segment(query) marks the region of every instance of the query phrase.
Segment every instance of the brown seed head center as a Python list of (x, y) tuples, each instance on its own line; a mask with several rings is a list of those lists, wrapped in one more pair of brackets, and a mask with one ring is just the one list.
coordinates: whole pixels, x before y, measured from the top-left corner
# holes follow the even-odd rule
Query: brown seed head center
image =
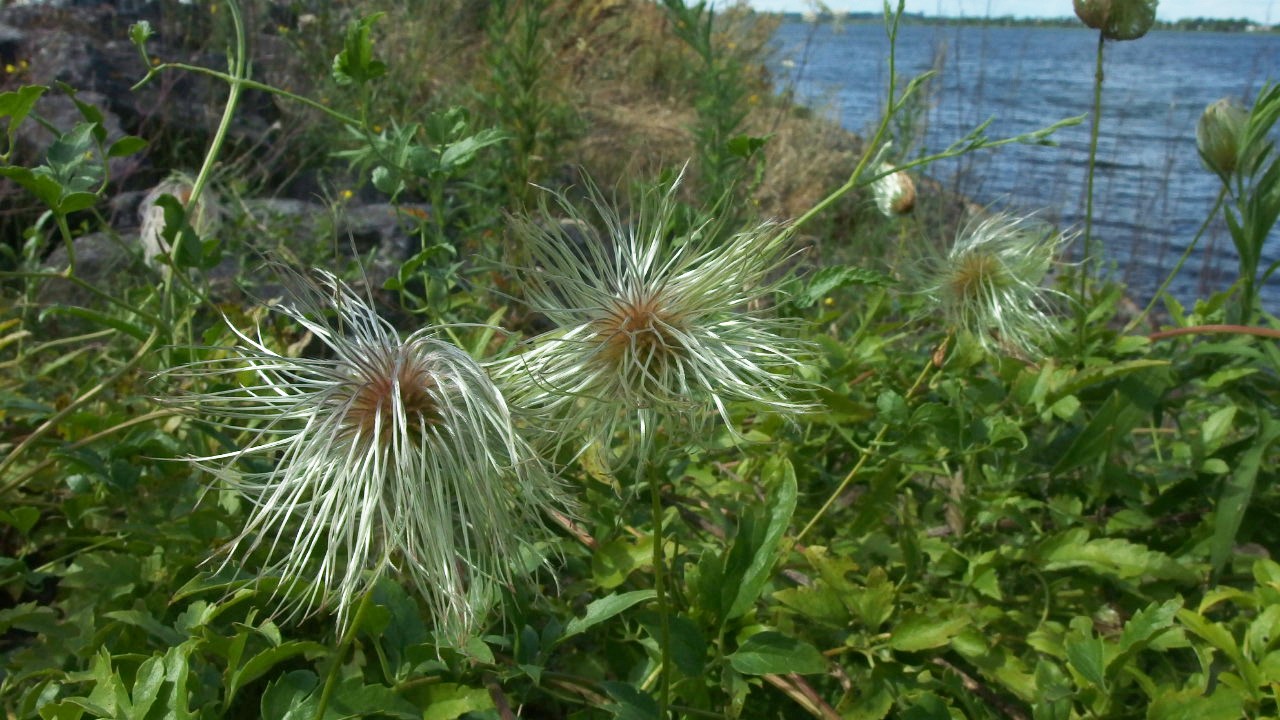
[(352, 435), (384, 442), (389, 440), (394, 429), (397, 403), (404, 408), (406, 428), (412, 437), (426, 425), (437, 424), (440, 419), (439, 409), (432, 392), (437, 385), (433, 375), (424, 368), (412, 362), (400, 362), (396, 368), (387, 368), (388, 372), (365, 373), (357, 382), (353, 382), (350, 394), (340, 399), (345, 407), (344, 428)]
[(661, 360), (672, 353), (677, 346), (672, 328), (679, 319), (665, 308), (658, 297), (639, 300), (620, 304), (604, 317), (596, 322), (601, 336), (604, 356), (613, 363), (629, 355), (635, 358)]
[(960, 258), (952, 270), (949, 284), (952, 295), (959, 300), (973, 300), (981, 298), (993, 289), (1003, 286), (1005, 277), (1005, 270), (999, 259), (984, 253), (972, 253)]

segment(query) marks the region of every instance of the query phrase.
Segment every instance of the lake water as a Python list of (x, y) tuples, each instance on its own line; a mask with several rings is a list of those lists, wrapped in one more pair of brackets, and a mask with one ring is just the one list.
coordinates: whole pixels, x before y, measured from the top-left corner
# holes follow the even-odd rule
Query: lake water
[[(1145, 301), (1172, 268), (1212, 206), (1221, 183), (1201, 165), (1195, 146), (1195, 124), (1205, 106), (1226, 95), (1250, 104), (1265, 82), (1280, 80), (1280, 35), (1155, 31), (1136, 41), (1107, 43), (1101, 132), (1095, 174), (1094, 237), (1117, 276), (1127, 282), (1135, 299)], [(941, 150), (988, 118), (995, 118), (986, 134), (993, 139), (1035, 130), (1056, 120), (1091, 112), (1097, 34), (1086, 28), (991, 28), (911, 25), (900, 29), (896, 60), (900, 78), (937, 68), (922, 115), (923, 136), (911, 152)], [(885, 103), (888, 43), (882, 23), (849, 23), (840, 28), (795, 21), (782, 23), (775, 36), (777, 51), (771, 66), (779, 89), (790, 87), (808, 104), (831, 111), (846, 128), (863, 134), (875, 124)], [(1087, 121), (1056, 133), (1057, 147), (1008, 146), (933, 165), (926, 173), (978, 202), (1018, 213), (1033, 212), (1064, 227), (1082, 228), (1089, 130)], [(1184, 302), (1225, 288), (1235, 279), (1236, 257), (1223, 221), (1214, 222), (1171, 289)], [(1266, 309), (1280, 313), (1280, 271), (1262, 288)], [(1273, 232), (1264, 251), (1263, 268), (1280, 258), (1280, 233)]]

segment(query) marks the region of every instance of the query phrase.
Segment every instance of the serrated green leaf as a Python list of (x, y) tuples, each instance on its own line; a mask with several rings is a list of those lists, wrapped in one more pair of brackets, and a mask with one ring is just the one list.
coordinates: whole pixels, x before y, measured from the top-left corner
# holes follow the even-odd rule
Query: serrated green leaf
[(1236, 464), (1235, 472), (1224, 481), (1214, 514), (1213, 533), (1210, 543), (1211, 562), (1215, 572), (1220, 571), (1230, 556), (1244, 515), (1250, 504), (1258, 474), (1268, 456), (1271, 447), (1280, 436), (1280, 422), (1273, 418), (1268, 410), (1260, 410), (1258, 414), (1259, 420), (1259, 430)]
[(741, 673), (750, 675), (795, 673), (800, 674), (814, 674), (826, 672), (828, 663), (821, 653), (810, 644), (775, 631), (764, 631), (751, 636), (728, 658), (733, 669)]
[(344, 41), (344, 49), (333, 58), (332, 77), (340, 84), (363, 84), (382, 76), (387, 69), (385, 64), (373, 58), (371, 33), (373, 24), (386, 14), (381, 11), (351, 22), (348, 27)]
[(611, 705), (606, 705), (603, 709), (612, 713), (620, 720), (659, 720), (659, 709), (655, 699), (631, 685), (613, 681), (607, 681), (600, 684), (604, 690), (615, 703)]
[(755, 602), (772, 573), (782, 538), (788, 529), (797, 502), (797, 486), (794, 468), (787, 458), (773, 458), (767, 463), (764, 473), (768, 489), (768, 506), (760, 515), (767, 511), (767, 517), (758, 517), (755, 512), (744, 513), (742, 524), (726, 561), (724, 581), (731, 594), (726, 597), (722, 622), (734, 619), (745, 613)]
[(1146, 712), (1147, 720), (1237, 720), (1248, 716), (1244, 708), (1244, 697), (1233, 689), (1221, 686), (1207, 697), (1198, 689), (1162, 693), (1153, 699)]
[(139, 610), (120, 610), (103, 613), (104, 617), (139, 628), (163, 643), (170, 646), (179, 644), (184, 638), (176, 631), (169, 627), (162, 624), (147, 612)]
[(657, 594), (651, 589), (645, 589), (619, 594), (613, 594), (593, 601), (587, 605), (586, 612), (583, 617), (576, 617), (567, 624), (560, 640), (568, 638), (581, 633), (597, 624), (615, 616), (637, 604), (654, 598)]
[(1101, 638), (1086, 632), (1077, 632), (1067, 637), (1064, 644), (1068, 662), (1088, 683), (1100, 690), (1105, 691), (1107, 686), (1104, 673), (1105, 651), (1104, 643)]
[(145, 718), (158, 697), (165, 677), (164, 657), (157, 654), (144, 661), (138, 668), (131, 693), (131, 701), (133, 708), (133, 716), (137, 718)]
[(839, 289), (855, 285), (874, 286), (886, 286), (894, 284), (894, 279), (875, 271), (855, 266), (841, 265), (823, 267), (814, 273), (807, 281), (803, 288), (791, 298), (792, 304), (798, 308), (806, 309), (820, 302), (831, 293)]
[(299, 655), (317, 656), (326, 652), (326, 647), (318, 643), (307, 641), (289, 641), (262, 651), (252, 657), (231, 674), (227, 690), (228, 704), (240, 689), (261, 677), (280, 663)]
[(149, 144), (145, 139), (135, 136), (125, 136), (114, 142), (108, 149), (108, 157), (115, 158), (131, 155), (141, 150)]
[(470, 712), (480, 712), (492, 709), (494, 705), (492, 697), (487, 689), (449, 683), (429, 686), (425, 694), (427, 700), (421, 720), (454, 720)]
[(1049, 537), (1042, 542), (1036, 553), (1043, 564), (1043, 569), (1051, 571), (1073, 568), (1084, 568), (1100, 574), (1126, 579), (1139, 579), (1145, 577), (1193, 582), (1199, 579), (1194, 571), (1179, 564), (1165, 554), (1126, 540), (1113, 538), (1088, 539), (1088, 532), (1080, 527)]
[(970, 625), (971, 621), (966, 617), (957, 617), (942, 619), (922, 614), (905, 615), (892, 629), (889, 645), (892, 649), (904, 652), (912, 652), (939, 647), (947, 644), (951, 639)]

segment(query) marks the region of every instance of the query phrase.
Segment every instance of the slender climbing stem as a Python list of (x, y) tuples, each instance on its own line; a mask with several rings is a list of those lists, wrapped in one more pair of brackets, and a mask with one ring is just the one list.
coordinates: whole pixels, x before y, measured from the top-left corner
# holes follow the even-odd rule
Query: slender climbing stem
[[(41, 438), (58, 426), (61, 421), (71, 414), (78, 411), (87, 403), (108, 387), (112, 387), (121, 377), (132, 371), (148, 356), (160, 337), (160, 328), (156, 327), (130, 360), (109, 376), (89, 390), (79, 396), (60, 411), (50, 417), (13, 449), (9, 453), (0, 463), (0, 476), (30, 447)], [(0, 492), (6, 493), (16, 487), (16, 483), (11, 483), (5, 485)]]
[(660, 654), (658, 700), (660, 720), (667, 720), (670, 706), (670, 609), (666, 592), (665, 540), (661, 494), (661, 480), (657, 470), (658, 464), (653, 459), (653, 441), (652, 434), (656, 429), (656, 418), (643, 416), (649, 414), (641, 410), (640, 427), (640, 448), (637, 460), (637, 470), (648, 482), (653, 520), (653, 538), (652, 561), (654, 576), (655, 601), (659, 617), (659, 642)]
[(1096, 59), (1093, 107), (1091, 122), (1089, 154), (1086, 173), (1086, 203), (1082, 244), (1082, 254), (1080, 267), (1079, 292), (1077, 300), (1077, 328), (1080, 347), (1083, 351), (1086, 335), (1085, 321), (1088, 311), (1088, 304), (1086, 300), (1089, 276), (1095, 266), (1091, 263), (1093, 254), (1092, 237), (1094, 191), (1094, 180), (1102, 104), (1102, 91), (1104, 80), (1104, 56), (1105, 36), (1099, 31)]
[(1196, 247), (1210, 223), (1215, 218), (1225, 199), (1227, 190), (1225, 185), (1219, 192), (1213, 207), (1199, 227), (1192, 240), (1182, 254), (1175, 265), (1155, 292), (1142, 312), (1125, 326), (1123, 334), (1127, 334), (1131, 331), (1148, 316), (1156, 303), (1180, 271), (1190, 254)]
[(323, 720), (333, 693), (336, 687), (339, 671), (347, 652), (354, 643), (355, 638), (371, 600), (373, 589), (372, 586), (364, 593), (358, 606), (332, 657), (332, 663), (329, 668), (313, 720)]
[[(866, 450), (861, 453), (856, 463), (821, 507), (795, 537), (794, 542), (798, 544), (803, 538), (817, 523), (844, 492), (865, 465), (874, 450), (881, 445), (891, 424), (883, 423)], [(949, 343), (950, 336), (940, 344), (908, 390), (905, 397), (910, 399), (934, 370), (942, 364), (937, 359), (943, 356)]]
[(1272, 339), (1280, 339), (1280, 329), (1269, 328), (1230, 324), (1209, 324), (1176, 328), (1157, 332), (1147, 335), (1149, 340), (1154, 341), (1185, 335), (1220, 334), (1226, 334), (1247, 335)]

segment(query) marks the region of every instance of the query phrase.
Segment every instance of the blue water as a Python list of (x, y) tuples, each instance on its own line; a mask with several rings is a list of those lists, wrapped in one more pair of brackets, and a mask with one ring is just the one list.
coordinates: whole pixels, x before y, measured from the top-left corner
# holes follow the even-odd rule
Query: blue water
[[(1265, 82), (1280, 80), (1280, 35), (1155, 32), (1135, 41), (1107, 43), (1101, 132), (1095, 181), (1094, 237), (1115, 277), (1128, 283), (1135, 300), (1146, 300), (1177, 261), (1212, 206), (1221, 183), (1201, 165), (1195, 146), (1195, 124), (1205, 106), (1226, 95), (1250, 104)], [(909, 77), (937, 68), (921, 118), (923, 129), (909, 155), (942, 150), (989, 117), (994, 119), (986, 134), (992, 139), (1032, 131), (1062, 118), (1091, 112), (1097, 35), (1089, 29), (913, 26), (901, 28), (897, 51), (897, 74)], [(775, 34), (776, 52), (771, 69), (780, 88), (791, 87), (807, 104), (830, 110), (846, 128), (862, 134), (874, 127), (886, 102), (889, 44), (882, 24), (819, 25), (786, 21)], [(925, 172), (981, 204), (1021, 213), (1033, 212), (1066, 228), (1082, 228), (1089, 132), (1087, 121), (1056, 133), (1057, 147), (1015, 145), (938, 163)], [(1184, 303), (1227, 288), (1235, 279), (1236, 255), (1223, 221), (1214, 222), (1171, 288)], [(1280, 271), (1262, 288), (1266, 309), (1280, 313)], [(1280, 258), (1280, 233), (1273, 232), (1264, 250), (1263, 269)]]

